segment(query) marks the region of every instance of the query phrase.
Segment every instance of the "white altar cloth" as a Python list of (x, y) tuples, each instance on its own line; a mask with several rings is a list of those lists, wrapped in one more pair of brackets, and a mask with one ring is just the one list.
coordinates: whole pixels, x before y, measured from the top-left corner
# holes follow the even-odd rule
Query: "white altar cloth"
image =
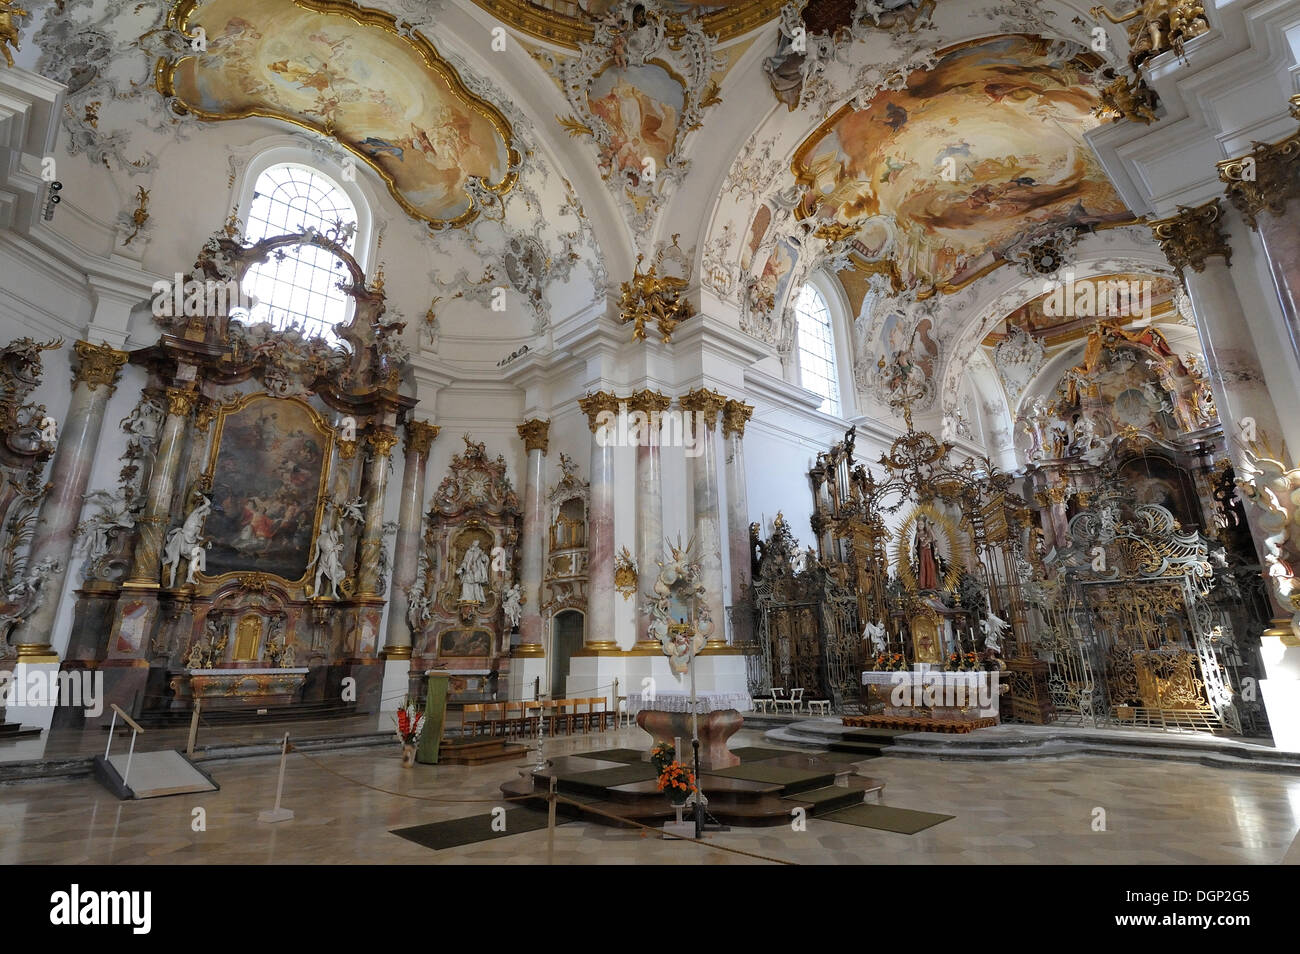
[[(691, 712), (690, 694), (682, 691), (661, 691), (654, 694), (653, 698), (640, 692), (629, 692), (626, 702), (628, 713), (633, 716), (642, 709), (670, 712)], [(753, 703), (748, 693), (740, 692), (697, 692), (698, 707), (696, 711), (701, 714), (732, 709), (742, 712), (752, 711)]]
[(999, 708), (999, 690), (1002, 674), (998, 671), (963, 671), (953, 672), (931, 669), (927, 671), (864, 671), (861, 675), (863, 685), (879, 687), (879, 691), (888, 694), (893, 705), (900, 707), (942, 707), (953, 708), (978, 707), (987, 711), (989, 715), (997, 715)]

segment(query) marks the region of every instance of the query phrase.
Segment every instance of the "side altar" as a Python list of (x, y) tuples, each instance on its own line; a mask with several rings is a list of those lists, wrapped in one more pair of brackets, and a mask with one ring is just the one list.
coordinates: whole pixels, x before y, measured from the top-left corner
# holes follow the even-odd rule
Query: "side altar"
[[(366, 712), (379, 710), (382, 661), (378, 655), (390, 564), (383, 512), (392, 451), (414, 400), (399, 323), (387, 320), (382, 273), (369, 280), (350, 251), (355, 227), (341, 222), (325, 232), (311, 229), (246, 243), (234, 218), (204, 243), (184, 287), (198, 289), (183, 307), (154, 307), (152, 320), (162, 329), (157, 341), (128, 355), (147, 379), (138, 403), (119, 426), (128, 439), (118, 486), (86, 494), (97, 510), (76, 529), (85, 558), (64, 666), (102, 671), (107, 703), (118, 703), (135, 717), (188, 708), (196, 696), (219, 704), (256, 706), (319, 702)], [(353, 301), (352, 320), (335, 326), (336, 339), (306, 336), (296, 327), (276, 328), (263, 308), (245, 306), (238, 290), (252, 269), (269, 265), (283, 249), (308, 246), (321, 253), (338, 271), (338, 288)]]

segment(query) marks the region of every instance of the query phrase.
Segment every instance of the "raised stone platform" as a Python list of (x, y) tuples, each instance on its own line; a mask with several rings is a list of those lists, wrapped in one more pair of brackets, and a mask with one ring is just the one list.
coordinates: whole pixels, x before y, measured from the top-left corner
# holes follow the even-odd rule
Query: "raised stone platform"
[(890, 729), (908, 732), (931, 732), (945, 734), (955, 734), (968, 733), (976, 729), (991, 727), (999, 724), (995, 718), (951, 720), (926, 716), (845, 716), (842, 721), (844, 725), (853, 728), (880, 729)]
[(771, 742), (833, 751), (841, 745), (858, 746), (880, 744), (881, 754), (900, 757), (969, 760), (1019, 760), (1035, 758), (1062, 758), (1086, 755), (1195, 762), (1206, 766), (1300, 774), (1300, 753), (1277, 749), (1267, 740), (1228, 738), (1193, 732), (1176, 733), (1122, 728), (1101, 728), (1054, 725), (1003, 724), (962, 734), (858, 729), (844, 725), (840, 718), (808, 719), (772, 729), (764, 734)]
[[(709, 810), (721, 823), (738, 826), (759, 826), (789, 824), (794, 808), (802, 808), (808, 816), (821, 815), (880, 796), (885, 783), (860, 774), (855, 764), (797, 753), (750, 761), (715, 773), (702, 770), (699, 784), (708, 801)], [(544, 807), (551, 778), (557, 778), (557, 791), (582, 805), (559, 803), (558, 811), (590, 821), (619, 826), (631, 821), (655, 826), (676, 816), (665, 794), (658, 791), (653, 768), (645, 763), (630, 764), (578, 756), (550, 759), (543, 770), (523, 770), (519, 779), (501, 785), (502, 793), (510, 797), (531, 796), (523, 801)]]

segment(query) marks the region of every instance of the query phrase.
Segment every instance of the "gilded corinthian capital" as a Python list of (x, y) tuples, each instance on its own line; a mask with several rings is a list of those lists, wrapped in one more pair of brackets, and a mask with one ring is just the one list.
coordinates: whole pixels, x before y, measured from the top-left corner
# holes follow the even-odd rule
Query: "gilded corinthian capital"
[(723, 411), (723, 430), (724, 436), (730, 436), (733, 432), (743, 438), (746, 424), (752, 415), (754, 407), (741, 401), (728, 400)]
[(661, 413), (668, 409), (671, 404), (671, 398), (659, 392), (648, 389), (642, 389), (633, 393), (628, 399), (629, 407), (634, 411), (639, 411), (648, 415), (655, 413)]
[(695, 388), (679, 399), (679, 404), (683, 410), (694, 412), (702, 412), (705, 416), (706, 424), (710, 429), (714, 427), (718, 416), (726, 406), (728, 399), (719, 392), (703, 388)]
[(102, 384), (107, 385), (110, 396), (115, 390), (118, 375), (129, 356), (126, 352), (116, 350), (105, 344), (96, 345), (80, 340), (74, 343), (75, 359), (73, 365), (73, 387), (78, 383), (85, 383), (89, 390), (94, 391)]
[(1220, 254), (1229, 265), (1232, 252), (1222, 228), (1222, 211), (1220, 200), (1216, 199), (1197, 207), (1180, 207), (1177, 215), (1149, 222), (1153, 235), (1172, 266), (1181, 274), (1188, 265), (1198, 273), (1204, 271), (1208, 258)]
[(395, 432), (384, 429), (375, 429), (368, 432), (366, 436), (367, 443), (372, 447), (375, 455), (382, 457), (388, 457), (398, 440), (398, 436)]
[(622, 399), (609, 392), (600, 391), (594, 393), (590, 393), (583, 398), (579, 399), (579, 405), (583, 413), (587, 415), (591, 432), (596, 433), (598, 426), (598, 418), (602, 412), (617, 413)]
[(199, 398), (197, 391), (183, 388), (169, 387), (164, 391), (169, 415), (185, 417), (189, 416)]
[(405, 454), (415, 453), (425, 455), (429, 453), (432, 443), (440, 433), (440, 427), (424, 422), (409, 419), (405, 424), (407, 433), (404, 445)]
[(540, 450), (544, 456), (548, 450), (550, 420), (530, 419), (517, 426), (517, 431), (521, 440), (524, 442), (526, 451)]
[(1226, 183), (1225, 193), (1252, 229), (1258, 230), (1257, 215), (1264, 210), (1281, 217), (1289, 200), (1300, 197), (1300, 131), (1272, 144), (1256, 143), (1249, 154), (1220, 162), (1217, 166), (1221, 180)]

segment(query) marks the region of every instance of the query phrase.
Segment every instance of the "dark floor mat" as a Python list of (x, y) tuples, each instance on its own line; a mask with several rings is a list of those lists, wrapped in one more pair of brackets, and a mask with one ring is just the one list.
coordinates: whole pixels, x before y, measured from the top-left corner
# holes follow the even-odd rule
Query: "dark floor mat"
[(574, 753), (577, 757), (627, 763), (634, 763), (646, 761), (646, 753), (639, 750), (624, 748), (611, 749), (588, 752)]
[(822, 816), (825, 820), (839, 822), (867, 828), (911, 835), (951, 819), (955, 816), (868, 804), (861, 804), (835, 811)]
[[(493, 831), (493, 817), (492, 813), (393, 830), (389, 832), (433, 850), (440, 850), (505, 837), (516, 834), (545, 829), (548, 823), (547, 811), (527, 808), (508, 808), (505, 813), (505, 831)], [(568, 824), (572, 819), (557, 817), (557, 825)]]
[(789, 755), (804, 754), (794, 750), (786, 750), (749, 746), (731, 750), (733, 754), (739, 757), (743, 763), (758, 761)]
[(557, 775), (560, 791), (584, 790), (590, 792), (599, 792), (610, 787), (657, 778), (658, 773), (652, 764), (638, 762), (616, 767), (587, 772)]
[(767, 764), (762, 761), (730, 768), (711, 771), (704, 774), (763, 783), (781, 785), (791, 792), (812, 788), (818, 788), (833, 784), (835, 777), (834, 772), (800, 769)]

